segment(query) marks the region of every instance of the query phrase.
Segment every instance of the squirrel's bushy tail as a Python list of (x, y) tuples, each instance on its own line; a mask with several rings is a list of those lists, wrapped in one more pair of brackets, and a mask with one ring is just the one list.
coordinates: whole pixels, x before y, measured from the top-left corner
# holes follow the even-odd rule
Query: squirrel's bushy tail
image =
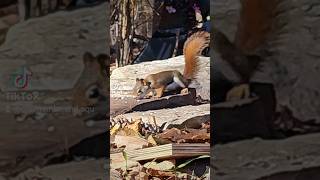
[(186, 41), (184, 45), (183, 53), (185, 58), (184, 77), (187, 79), (193, 79), (198, 70), (198, 57), (207, 46), (208, 48), (210, 41), (210, 33), (209, 33), (205, 31), (200, 31), (191, 35)]

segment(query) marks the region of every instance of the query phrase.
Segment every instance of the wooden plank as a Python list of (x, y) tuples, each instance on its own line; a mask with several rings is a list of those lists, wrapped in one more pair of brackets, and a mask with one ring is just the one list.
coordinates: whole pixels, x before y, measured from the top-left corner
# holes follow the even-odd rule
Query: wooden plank
[[(210, 144), (165, 144), (167, 145), (163, 145), (147, 148), (137, 150), (127, 151), (127, 156), (129, 160), (139, 161), (146, 160), (157, 159), (174, 158), (191, 157), (203, 155), (210, 155)], [(111, 154), (111, 160), (113, 161), (117, 161), (121, 160), (122, 153), (118, 154)]]

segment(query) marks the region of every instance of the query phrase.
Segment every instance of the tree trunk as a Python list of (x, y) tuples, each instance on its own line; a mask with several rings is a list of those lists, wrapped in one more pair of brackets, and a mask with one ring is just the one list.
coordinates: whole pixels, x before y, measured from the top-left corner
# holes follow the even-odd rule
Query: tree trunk
[(120, 3), (120, 9), (119, 18), (120, 24), (119, 31), (120, 31), (119, 35), (118, 39), (119, 37), (118, 43), (119, 41), (119, 56), (120, 56), (118, 60), (117, 65), (119, 67), (123, 66), (129, 63), (130, 43), (131, 39), (130, 37), (132, 34), (132, 12), (134, 8), (133, 6), (132, 8), (132, 3), (128, 0), (124, 0), (123, 3)]

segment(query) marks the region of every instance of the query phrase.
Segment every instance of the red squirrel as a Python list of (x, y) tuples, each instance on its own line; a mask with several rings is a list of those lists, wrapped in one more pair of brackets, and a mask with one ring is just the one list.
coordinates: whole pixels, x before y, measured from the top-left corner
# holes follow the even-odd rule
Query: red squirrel
[(162, 97), (165, 91), (170, 91), (175, 90), (179, 87), (183, 88), (187, 88), (192, 80), (194, 79), (197, 72), (199, 71), (198, 66), (198, 57), (207, 46), (208, 48), (210, 41), (210, 33), (204, 31), (200, 31), (191, 35), (186, 41), (184, 45), (183, 53), (185, 58), (185, 63), (184, 70), (183, 74), (176, 70), (164, 71), (154, 74), (150, 74), (143, 79), (136, 78), (136, 83), (133, 89), (133, 95), (140, 99), (145, 98), (150, 96), (153, 97), (158, 97), (156, 98)]

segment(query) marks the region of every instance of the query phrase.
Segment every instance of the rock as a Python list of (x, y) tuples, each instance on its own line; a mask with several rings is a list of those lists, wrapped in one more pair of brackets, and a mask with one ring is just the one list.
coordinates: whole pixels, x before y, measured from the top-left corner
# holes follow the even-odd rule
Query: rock
[(290, 180), (294, 179), (299, 180), (303, 180), (307, 178), (316, 180), (320, 178), (320, 174), (319, 173), (320, 167), (311, 167), (309, 168), (305, 168), (298, 170), (292, 171), (288, 171), (277, 173), (270, 175), (257, 179), (258, 180)]
[[(131, 93), (136, 81), (136, 78), (143, 78), (149, 74), (167, 70), (178, 70), (183, 73), (184, 61), (184, 56), (177, 56), (177, 57), (166, 59), (168, 60), (159, 60), (137, 64), (132, 65), (128, 65), (124, 67), (116, 68), (118, 69), (113, 70), (110, 79), (110, 91), (111, 97), (132, 97)], [(201, 96), (204, 99), (210, 99), (210, 57), (200, 57), (200, 63), (199, 67), (200, 69), (197, 77), (194, 82), (190, 87), (196, 88), (197, 94)]]
[(235, 180), (240, 179), (253, 180), (273, 174), (288, 171), (295, 171), (312, 167), (320, 167), (320, 141), (319, 143), (320, 133), (307, 135), (297, 136), (282, 140), (268, 140), (254, 139), (242, 141), (221, 145), (215, 145), (214, 150), (211, 151), (215, 158), (211, 158), (211, 165), (215, 168), (213, 178), (224, 180)]
[[(31, 90), (35, 89), (42, 90), (46, 89), (55, 90), (69, 89), (73, 87), (78, 79), (83, 68), (82, 57), (84, 52), (88, 51), (95, 55), (101, 53), (107, 53), (106, 42), (108, 42), (106, 24), (109, 20), (105, 15), (106, 2), (100, 5), (88, 8), (84, 8), (74, 11), (61, 11), (39, 18), (31, 19), (17, 24), (11, 27), (7, 35), (5, 43), (0, 46), (0, 89), (3, 91), (11, 89), (8, 84), (10, 75), (18, 70), (22, 67), (25, 67), (33, 73)], [(81, 33), (84, 38), (78, 38)]]
[(54, 165), (48, 166), (42, 168), (30, 169), (20, 174), (14, 178), (9, 178), (13, 180), (24, 179), (35, 179), (39, 178), (48, 179), (71, 179), (84, 180), (88, 180), (107, 179), (109, 176), (109, 172), (108, 170), (104, 168), (104, 164), (108, 164), (109, 162), (104, 159), (100, 159), (96, 160), (90, 159), (92, 160), (86, 160), (78, 162), (71, 162), (63, 164)]
[(225, 35), (230, 39), (232, 40), (234, 39), (237, 28), (237, 24), (239, 19), (241, 5), (239, 0), (216, 0), (218, 1), (213, 1), (211, 4), (211, 9), (213, 9), (213, 11), (211, 11), (211, 16), (214, 16), (214, 21), (213, 19), (214, 24), (217, 28), (222, 30)]

